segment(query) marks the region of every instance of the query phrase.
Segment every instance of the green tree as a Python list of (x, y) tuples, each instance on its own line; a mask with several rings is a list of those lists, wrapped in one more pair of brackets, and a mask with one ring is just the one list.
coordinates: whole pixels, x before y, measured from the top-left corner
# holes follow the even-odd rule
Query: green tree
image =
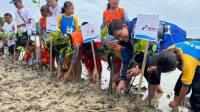
[(3, 17), (0, 17), (0, 26), (2, 26), (4, 22), (4, 21)]
[(40, 0), (32, 0), (32, 2), (33, 4), (38, 6), (40, 9)]

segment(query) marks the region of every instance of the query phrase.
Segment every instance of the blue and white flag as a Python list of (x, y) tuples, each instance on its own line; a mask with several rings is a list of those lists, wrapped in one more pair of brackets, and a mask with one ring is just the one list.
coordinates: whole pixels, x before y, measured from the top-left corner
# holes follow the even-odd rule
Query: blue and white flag
[(83, 36), (83, 42), (86, 43), (90, 42), (98, 38), (99, 36), (100, 38), (100, 28), (99, 27), (92, 24), (86, 24), (82, 26), (81, 29)]
[(151, 41), (157, 41), (158, 36), (157, 33), (158, 35), (159, 23), (159, 16), (157, 15), (138, 15), (136, 23), (134, 38), (139, 39)]
[(57, 30), (57, 17), (47, 17), (46, 23), (47, 27), (46, 25), (46, 31), (49, 32), (56, 32)]

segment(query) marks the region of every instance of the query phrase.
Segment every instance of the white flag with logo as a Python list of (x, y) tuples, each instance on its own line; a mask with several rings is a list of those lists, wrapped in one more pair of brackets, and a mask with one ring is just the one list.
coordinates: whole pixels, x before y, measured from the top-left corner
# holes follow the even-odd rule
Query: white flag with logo
[(90, 42), (97, 39), (99, 36), (100, 38), (100, 28), (99, 27), (92, 24), (86, 24), (82, 26), (81, 29), (83, 36), (83, 42), (85, 43)]
[(46, 31), (49, 32), (56, 32), (57, 30), (57, 17), (47, 17), (46, 23), (47, 27), (46, 25)]
[(134, 36), (134, 38), (139, 39), (151, 41), (157, 41), (158, 36), (159, 22), (159, 16), (157, 15), (138, 15), (136, 25)]

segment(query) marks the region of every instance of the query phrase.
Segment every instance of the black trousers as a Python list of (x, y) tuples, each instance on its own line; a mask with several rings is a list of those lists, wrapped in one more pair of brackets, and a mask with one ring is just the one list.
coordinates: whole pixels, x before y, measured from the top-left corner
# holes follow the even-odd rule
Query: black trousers
[(191, 106), (192, 110), (195, 112), (200, 112), (200, 74), (195, 74), (195, 76), (193, 80), (192, 87), (192, 93), (190, 98)]
[[(192, 93), (190, 99), (191, 107), (193, 112), (200, 112), (200, 74), (196, 73), (195, 74), (192, 84), (189, 88), (188, 92), (189, 94), (191, 89), (192, 89)], [(180, 75), (179, 79), (178, 79), (174, 89), (176, 97), (177, 96), (179, 96), (180, 91), (182, 87), (182, 83), (181, 79), (182, 75)]]

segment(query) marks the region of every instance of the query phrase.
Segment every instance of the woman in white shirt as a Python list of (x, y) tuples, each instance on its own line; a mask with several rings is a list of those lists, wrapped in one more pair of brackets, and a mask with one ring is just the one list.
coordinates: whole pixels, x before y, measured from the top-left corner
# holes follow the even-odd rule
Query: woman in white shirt
[[(10, 13), (6, 13), (5, 12), (4, 17), (5, 22), (2, 28), (3, 31), (6, 32), (11, 35), (15, 34), (17, 30), (17, 26), (15, 22), (13, 21), (12, 16)], [(7, 44), (9, 52), (9, 53), (12, 57), (12, 62), (14, 58), (15, 40), (13, 39), (8, 38), (7, 40)]]

